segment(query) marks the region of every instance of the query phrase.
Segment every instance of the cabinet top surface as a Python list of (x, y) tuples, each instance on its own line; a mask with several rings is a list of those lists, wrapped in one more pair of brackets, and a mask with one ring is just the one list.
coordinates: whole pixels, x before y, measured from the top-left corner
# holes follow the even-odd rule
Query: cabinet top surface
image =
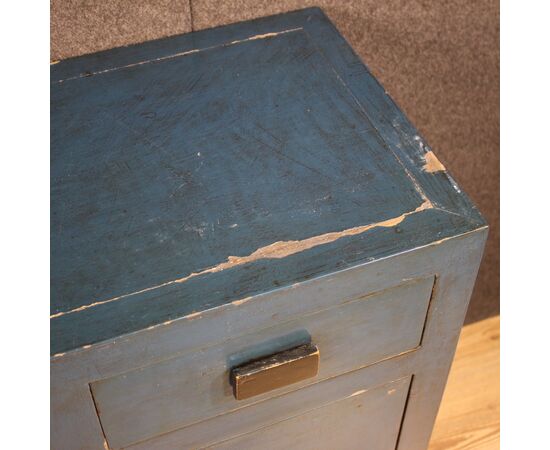
[(406, 250), (484, 226), (480, 216), (418, 134), (321, 11), (314, 8), (66, 60), (51, 66), (51, 317), (52, 353), (67, 351), (246, 297)]

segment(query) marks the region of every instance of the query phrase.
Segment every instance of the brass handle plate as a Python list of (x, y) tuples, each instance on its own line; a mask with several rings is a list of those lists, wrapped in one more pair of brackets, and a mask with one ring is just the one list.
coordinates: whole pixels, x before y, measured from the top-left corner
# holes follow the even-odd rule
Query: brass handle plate
[(230, 380), (236, 400), (242, 400), (288, 385), (316, 376), (318, 372), (319, 362), (319, 350), (315, 345), (306, 344), (295, 348), (271, 355), (265, 358), (242, 365), (231, 370)]

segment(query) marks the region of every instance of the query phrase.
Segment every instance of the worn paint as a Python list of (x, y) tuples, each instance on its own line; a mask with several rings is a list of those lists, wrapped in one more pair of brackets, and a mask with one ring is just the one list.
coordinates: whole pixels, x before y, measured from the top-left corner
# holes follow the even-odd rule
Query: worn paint
[(202, 312), (198, 311), (187, 315), (182, 318), (188, 320), (193, 320), (201, 317)]
[(250, 37), (233, 41), (219, 45), (196, 49), (188, 50), (170, 55), (134, 63), (122, 66), (87, 73), (57, 81), (57, 83), (61, 83), (79, 78), (93, 76), (142, 65), (190, 55), (200, 52), (210, 50), (221, 47), (226, 47), (235, 45), (250, 41), (265, 39), (292, 32), (298, 31), (302, 28), (295, 28), (293, 29), (285, 30), (277, 32), (272, 32), (250, 36)]
[[(422, 170), (429, 147), (319, 10), (308, 10), (248, 24), (180, 36), (62, 61), (51, 66), (52, 176), (52, 263), (51, 354), (78, 349), (84, 344), (103, 342), (190, 314), (230, 304), (247, 296), (254, 296), (427, 245), (435, 240), (456, 235), (484, 226), (483, 219), (448, 176), (435, 176)], [(410, 214), (403, 223), (402, 212), (411, 212), (424, 201), (429, 207), (420, 214)], [(55, 83), (81, 77), (80, 82)], [(108, 71), (110, 76), (89, 76)], [(379, 223), (371, 232), (364, 228)]]
[[(435, 241), (431, 243), (430, 242), (430, 246), (434, 246), (439, 245), (443, 243), (452, 239), (456, 238), (456, 236), (452, 236), (450, 237), (446, 237)], [(479, 232), (483, 230), (488, 230), (488, 225), (481, 227), (476, 230), (475, 231), (475, 232)], [(465, 233), (468, 234), (470, 233)]]
[(244, 42), (275, 37), (279, 35), (287, 33), (301, 30), (301, 28), (295, 28), (293, 29), (285, 30), (277, 32), (272, 32), (261, 34), (255, 35), (248, 38), (236, 40), (232, 41), (224, 45), (232, 45), (239, 44)]
[(350, 398), (355, 396), (360, 395), (368, 391), (366, 389), (362, 389), (360, 390), (359, 390), (353, 393), (346, 398)]
[[(277, 422), (287, 433), (276, 433), (291, 442), (303, 429), (287, 432), (294, 421), (279, 421), (288, 411), (317, 413), (319, 405), (329, 404), (327, 433), (337, 408), (347, 402), (337, 402), (353, 391), (356, 396), (380, 385), (373, 393), (385, 406), (370, 411), (371, 393), (349, 403), (363, 405), (352, 417), (358, 429), (374, 435), (381, 426), (395, 431), (383, 448), (426, 448), (486, 234), (478, 230), (482, 221), (465, 196), (461, 196), (445, 177), (421, 171), (423, 154), (411, 138), (416, 132), (322, 14), (311, 10), (268, 19), (241, 34), (212, 30), (212, 40), (202, 41), (206, 47), (224, 48), (225, 56), (217, 54), (218, 83), (230, 82), (234, 74), (241, 73), (243, 55), (256, 62), (257, 58), (272, 58), (277, 63), (260, 67), (255, 62), (242, 94), (246, 109), (259, 97), (266, 108), (256, 109), (234, 128), (228, 119), (236, 113), (230, 107), (224, 117), (225, 106), (235, 104), (227, 93), (221, 99), (215, 96), (223, 90), (184, 77), (194, 71), (193, 58), (182, 58), (157, 68), (161, 76), (176, 68), (174, 79), (166, 79), (165, 92), (170, 108), (159, 102), (154, 78), (133, 82), (123, 71), (108, 77), (91, 77), (81, 82), (55, 86), (53, 92), (53, 160), (77, 164), (86, 181), (79, 184), (71, 168), (61, 171), (53, 185), (53, 192), (71, 192), (63, 201), (78, 212), (80, 222), (56, 209), (62, 228), (69, 224), (79, 231), (109, 215), (103, 210), (95, 216), (89, 202), (78, 210), (78, 201), (85, 198), (86, 188), (93, 185), (92, 197), (107, 198), (110, 209), (116, 202), (147, 205), (147, 196), (138, 191), (131, 203), (118, 188), (133, 185), (155, 186), (148, 194), (164, 192), (165, 185), (153, 183), (174, 176), (179, 186), (186, 182), (185, 203), (168, 196), (154, 199), (154, 208), (131, 216), (138, 223), (131, 232), (117, 233), (115, 220), (104, 227), (128, 248), (139, 248), (149, 238), (163, 232), (176, 217), (201, 216), (200, 205), (207, 202), (212, 210), (238, 211), (239, 214), (217, 223), (219, 216), (201, 217), (192, 226), (208, 221), (203, 239), (191, 232), (193, 240), (185, 241), (185, 233), (170, 236), (178, 252), (166, 253), (158, 246), (136, 257), (131, 263), (142, 269), (141, 278), (133, 277), (114, 250), (101, 248), (105, 240), (90, 238), (91, 244), (73, 244), (87, 264), (78, 277), (59, 277), (53, 312), (73, 309), (94, 299), (110, 298), (170, 279), (170, 289), (139, 296), (52, 321), (53, 349), (60, 352), (88, 342), (103, 342), (102, 352), (91, 349), (52, 364), (54, 393), (85, 386), (88, 396), (52, 397), (53, 411), (56, 412), (52, 426), (53, 448), (101, 448), (102, 431), (89, 394), (89, 385), (117, 378), (127, 393), (125, 396), (117, 385), (102, 401), (111, 404), (115, 396), (122, 398), (120, 418), (126, 426), (116, 426), (107, 416), (112, 408), (98, 407), (105, 433), (117, 433), (145, 450), (164, 443), (166, 448), (174, 448), (174, 432), (180, 448), (207, 447), (227, 436), (216, 436), (224, 424), (235, 436), (247, 436), (251, 431), (264, 441), (266, 425), (254, 421), (263, 416), (271, 424)], [(276, 324), (297, 319), (314, 336), (327, 335), (336, 326), (356, 320), (358, 326), (344, 328), (349, 341), (330, 351), (323, 367), (327, 382), (313, 383), (309, 388), (248, 405), (238, 410), (229, 402), (227, 392), (212, 388), (227, 373), (226, 358), (250, 346), (250, 332), (264, 343)], [(293, 112), (289, 106), (300, 106), (295, 97), (280, 116), (264, 94), (267, 84), (261, 81), (272, 77), (269, 87), (277, 86), (277, 70), (285, 73), (284, 86), (298, 86), (301, 78), (311, 85), (310, 74), (302, 72), (298, 77), (289, 78), (298, 61), (307, 60), (306, 69), (314, 75), (324, 75), (312, 80), (332, 94), (331, 100), (348, 121), (329, 129), (339, 119), (329, 107), (322, 111), (308, 106), (307, 120), (290, 124), (301, 130), (313, 122), (324, 134), (317, 144), (308, 139), (308, 145), (285, 145), (290, 129), (283, 119)], [(388, 290), (380, 301), (380, 315), (350, 309), (347, 316), (336, 316), (332, 307), (353, 293), (372, 293), (378, 283), (386, 287), (419, 273), (437, 274), (441, 287), (429, 304), (430, 286), (425, 286), (424, 296), (412, 299), (410, 293), (403, 294), (399, 305), (389, 306), (397, 297)], [(108, 127), (93, 119), (101, 115), (91, 107), (97, 101), (112, 100), (122, 93), (129, 107), (139, 104), (144, 112), (185, 114), (184, 107), (200, 112), (198, 124), (187, 128), (183, 136), (164, 119), (158, 127), (151, 122), (151, 115), (137, 118), (137, 109), (100, 112), (122, 120), (103, 120)], [(283, 39), (251, 41), (246, 50), (223, 45), (237, 36), (262, 36), (276, 29), (304, 27), (308, 33), (289, 33)], [(97, 145), (102, 131), (108, 140), (120, 139), (120, 147), (133, 155), (125, 174), (109, 170), (120, 163), (124, 167), (124, 155), (117, 155), (115, 146)], [(181, 145), (196, 130), (195, 137), (208, 137), (200, 149), (203, 179), (186, 179), (198, 166), (197, 149)], [(211, 308), (230, 305), (243, 297), (261, 295), (257, 301), (220, 309), (191, 324), (179, 319)], [(208, 369), (192, 384), (180, 375), (196, 362), (197, 351), (202, 359), (209, 354)], [(389, 397), (387, 381), (414, 373), (416, 383), (404, 409), (409, 381)], [(115, 52), (111, 62), (94, 62), (95, 55), (65, 64), (103, 68), (123, 65)], [(160, 42), (157, 55), (149, 49), (146, 58), (135, 46), (134, 55), (123, 61), (153, 60), (164, 53), (166, 41)], [(151, 380), (169, 388), (164, 392), (174, 409), (158, 407), (159, 392), (151, 392)], [(228, 133), (215, 142), (220, 130), (243, 131), (240, 143), (227, 152)], [(140, 217), (158, 218), (165, 213), (171, 221), (156, 224), (151, 235), (145, 234), (147, 223), (139, 223)], [(274, 181), (271, 192), (252, 205), (246, 201), (252, 191), (257, 195), (266, 181)], [(417, 339), (405, 339), (405, 327), (380, 326), (406, 320), (415, 325)], [(313, 201), (339, 191), (344, 193), (320, 213)], [(437, 314), (428, 314), (422, 350), (399, 351), (417, 345), (428, 304)], [(282, 185), (273, 174), (279, 167), (286, 181), (299, 180), (291, 192), (280, 193)], [(128, 409), (125, 400), (149, 393), (151, 401), (138, 402), (143, 411)], [(159, 163), (171, 164), (185, 155), (193, 162), (163, 173)], [(254, 212), (251, 220), (264, 219), (270, 233), (255, 233), (247, 213)], [(107, 272), (96, 268), (92, 254), (100, 254), (111, 263)], [(388, 355), (384, 364), (371, 364), (367, 350)], [(155, 333), (142, 333), (140, 329), (163, 322), (172, 325)], [(350, 91), (329, 83), (327, 66)], [(83, 279), (101, 280), (106, 290), (89, 289), (94, 283), (79, 283)], [(356, 139), (356, 131), (343, 132), (351, 123), (369, 132)], [(65, 130), (74, 117), (78, 131), (57, 134), (55, 130)], [(195, 35), (184, 38), (181, 50), (195, 45)], [(312, 195), (291, 206), (292, 200), (309, 189)], [(437, 238), (456, 241), (439, 247), (430, 244)], [(308, 94), (308, 102), (322, 96), (323, 88)], [(179, 274), (211, 273), (180, 281)], [(373, 308), (373, 299), (348, 304)], [(319, 315), (301, 316), (313, 310), (324, 311), (325, 323)], [(133, 165), (146, 155), (154, 154), (142, 167)], [(476, 229), (473, 240), (455, 237)], [(300, 283), (304, 290), (274, 289)], [(170, 209), (157, 211), (159, 205), (170, 205), (177, 215), (170, 216)], [(349, 93), (364, 113), (359, 119)], [(303, 38), (318, 54), (302, 51), (309, 48), (297, 38)], [(177, 145), (171, 150), (164, 137), (171, 136)], [(54, 244), (67, 242), (66, 235), (55, 236)], [(337, 346), (342, 340), (326, 338), (327, 345)], [(108, 154), (87, 151), (98, 148), (111, 148)], [(93, 414), (81, 417), (74, 412), (89, 409)], [(304, 183), (305, 174), (315, 173), (316, 179)], [(171, 366), (160, 379), (156, 369)], [(109, 441), (116, 449), (127, 445), (118, 445), (115, 435)], [(143, 66), (144, 72), (154, 73), (155, 65)], [(290, 221), (302, 213), (306, 220), (296, 223)], [(298, 50), (291, 62), (286, 49)], [(286, 211), (279, 223), (274, 211)], [(193, 436), (195, 446), (181, 443)], [(182, 383), (181, 389), (170, 389), (171, 383)], [(121, 218), (125, 231), (133, 225)], [(89, 136), (82, 132), (82, 125), (89, 125)], [(105, 156), (109, 163), (94, 167)], [(198, 188), (207, 182), (210, 193)], [(207, 245), (209, 259), (200, 252)], [(83, 117), (87, 105), (93, 114)], [(413, 211), (422, 202), (423, 213)], [(185, 420), (191, 426), (176, 429)], [(348, 154), (353, 165), (340, 157)], [(128, 141), (148, 144), (134, 147)], [(129, 426), (133, 415), (138, 426)], [(363, 326), (371, 320), (379, 326)], [(175, 64), (187, 61), (190, 68)], [(239, 242), (238, 246), (228, 246), (226, 242)], [(218, 272), (203, 272), (217, 266)], [(391, 351), (388, 345), (401, 343)], [(223, 354), (214, 350), (223, 345)], [(132, 138), (124, 141), (124, 131)], [(86, 161), (92, 160), (92, 167), (86, 167)]]
[[(289, 346), (300, 345), (305, 337), (298, 337), (298, 341), (281, 341), (273, 337), (285, 335), (284, 330), (307, 330), (312, 337), (311, 343), (319, 345), (320, 354), (328, 356), (321, 360), (319, 376), (312, 383), (333, 379), (347, 368), (352, 369), (374, 365), (381, 360), (393, 358), (398, 354), (416, 347), (420, 339), (432, 289), (434, 278), (430, 277), (403, 285), (394, 286), (371, 295), (367, 301), (362, 294), (337, 306), (333, 303), (342, 296), (332, 291), (338, 283), (345, 288), (349, 284), (340, 279), (325, 283), (329, 291), (324, 294), (318, 283), (309, 294), (301, 293), (292, 298), (282, 295), (278, 300), (263, 302), (260, 298), (257, 304), (248, 303), (240, 307), (241, 312), (227, 307), (219, 314), (206, 316), (199, 325), (205, 332), (202, 346), (193, 343), (190, 352), (175, 337), (182, 333), (196, 333), (197, 327), (187, 327), (179, 320), (180, 328), (160, 331), (172, 338), (174, 354), (167, 358), (152, 351), (156, 346), (151, 336), (146, 336), (150, 345), (152, 364), (141, 365), (127, 373), (117, 372), (112, 380), (104, 377), (92, 387), (105, 424), (109, 421), (109, 412), (113, 406), (123, 413), (127, 430), (114, 427), (123, 434), (133, 434), (132, 442), (156, 435), (155, 423), (169, 422), (178, 427), (209, 417), (214, 409), (220, 415), (233, 410), (236, 405), (223, 389), (212, 389), (212, 385), (227, 375), (228, 362), (231, 368), (277, 353), (288, 342)], [(192, 383), (180, 375), (197, 363), (197, 357), (207, 372), (199, 375)], [(262, 342), (261, 353), (254, 352), (241, 359), (233, 360), (230, 355), (240, 354), (245, 349), (253, 349)], [(136, 407), (126, 413), (115, 405), (124, 408), (125, 400), (130, 396)], [(144, 387), (162, 379), (162, 387), (152, 392)], [(149, 431), (130, 425), (137, 418), (147, 424)], [(363, 384), (342, 392), (342, 397), (369, 386)], [(229, 339), (215, 334), (218, 329), (230, 328)], [(280, 361), (259, 360), (260, 367), (271, 367)], [(259, 320), (261, 313), (261, 324), (254, 324), (251, 334), (247, 326), (249, 320)], [(308, 302), (308, 309), (297, 313), (298, 303)], [(275, 320), (271, 319), (273, 311), (282, 314)], [(400, 323), (400, 334), (395, 336), (396, 323)], [(162, 416), (153, 416), (160, 409), (164, 410)], [(353, 347), (360, 340), (364, 341), (364, 345)], [(364, 288), (358, 288), (358, 292), (365, 293)], [(291, 314), (284, 315), (290, 308)], [(379, 327), (382, 322), (388, 326)]]
[(252, 299), (253, 298), (249, 296), (242, 299), (232, 301), (231, 304), (235, 306), (240, 306), (245, 303)]
[(425, 164), (423, 167), (424, 172), (433, 173), (441, 171), (445, 171), (446, 169), (444, 166), (438, 159), (433, 152), (434, 151), (428, 151), (425, 155)]
[(72, 310), (57, 313), (50, 316), (51, 319), (78, 312), (97, 306), (170, 285), (176, 283), (183, 283), (193, 278), (204, 275), (219, 272), (234, 267), (254, 262), (263, 259), (281, 259), (297, 253), (305, 251), (317, 246), (330, 243), (345, 237), (361, 234), (378, 227), (386, 228), (397, 226), (408, 216), (434, 207), (429, 200), (427, 200), (414, 210), (386, 220), (366, 225), (356, 227), (336, 232), (331, 232), (298, 241), (278, 241), (264, 247), (258, 249), (249, 255), (245, 256), (229, 256), (226, 261), (215, 266), (201, 271), (192, 273), (184, 277), (154, 286), (135, 292), (81, 306)]

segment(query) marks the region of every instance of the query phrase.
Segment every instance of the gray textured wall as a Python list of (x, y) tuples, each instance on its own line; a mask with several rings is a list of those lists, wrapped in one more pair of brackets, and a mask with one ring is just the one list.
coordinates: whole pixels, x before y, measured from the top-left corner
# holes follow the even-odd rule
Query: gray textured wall
[(499, 313), (499, 2), (495, 0), (463, 1), (377, 0), (338, 1), (332, 0), (240, 0), (221, 2), (209, 0), (143, 0), (139, 2), (127, 0), (51, 0), (51, 59), (56, 60), (109, 48), (311, 6), (321, 6), (376, 76), (425, 137), (442, 161), (483, 212), (492, 228), (468, 316), (468, 323)]

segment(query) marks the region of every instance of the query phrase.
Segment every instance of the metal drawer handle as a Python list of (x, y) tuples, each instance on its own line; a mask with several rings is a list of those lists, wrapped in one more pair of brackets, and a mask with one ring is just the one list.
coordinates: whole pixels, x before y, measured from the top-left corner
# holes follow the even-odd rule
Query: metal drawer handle
[(232, 369), (230, 376), (230, 382), (233, 387), (233, 392), (236, 399), (241, 400), (254, 396), (316, 376), (318, 372), (319, 362), (319, 350), (315, 345), (305, 344), (240, 366)]

